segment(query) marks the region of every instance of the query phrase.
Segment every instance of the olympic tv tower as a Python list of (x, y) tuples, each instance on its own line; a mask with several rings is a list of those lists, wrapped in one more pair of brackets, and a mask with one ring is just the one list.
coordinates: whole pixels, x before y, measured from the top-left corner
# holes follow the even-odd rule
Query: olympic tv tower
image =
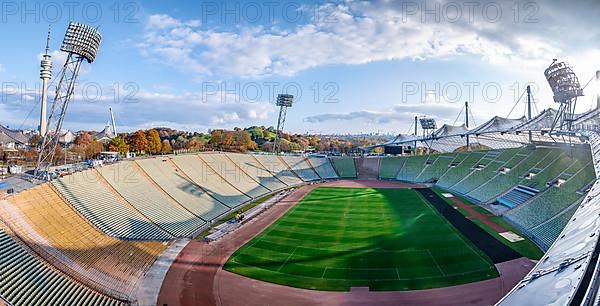
[(45, 137), (47, 130), (47, 117), (46, 113), (47, 109), (47, 95), (48, 83), (52, 76), (52, 65), (51, 56), (49, 53), (50, 33), (51, 34), (49, 27), (48, 32), (45, 53), (42, 57), (41, 64), (40, 77), (42, 80), (41, 107), (39, 127), (39, 133), (41, 137)]

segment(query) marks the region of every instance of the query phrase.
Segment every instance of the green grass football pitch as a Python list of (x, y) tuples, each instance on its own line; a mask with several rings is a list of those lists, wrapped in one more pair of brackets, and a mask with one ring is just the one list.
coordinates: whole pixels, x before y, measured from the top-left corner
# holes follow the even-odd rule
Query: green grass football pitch
[(461, 234), (424, 199), (416, 191), (408, 189), (382, 189), (318, 187), (277, 221), (235, 252), (224, 266), (226, 270), (249, 277), (269, 282), (301, 288), (336, 291), (347, 291), (352, 287), (369, 287), (372, 291), (414, 290), (450, 286), (493, 278), (499, 276), (491, 260)]

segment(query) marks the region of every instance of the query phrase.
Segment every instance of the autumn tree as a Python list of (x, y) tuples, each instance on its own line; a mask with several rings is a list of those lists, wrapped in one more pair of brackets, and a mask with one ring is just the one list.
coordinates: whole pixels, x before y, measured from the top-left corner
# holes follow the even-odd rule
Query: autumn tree
[(233, 132), (229, 131), (224, 131), (223, 134), (222, 141), (220, 146), (223, 147), (230, 147), (234, 145), (234, 136)]
[(211, 133), (211, 137), (209, 143), (210, 145), (214, 147), (218, 147), (222, 145), (223, 141), (223, 131), (221, 130), (212, 130)]
[(144, 152), (148, 150), (148, 140), (147, 140), (145, 132), (141, 130), (138, 130), (133, 134), (127, 137), (126, 141), (129, 146), (130, 150), (139, 153)]
[(153, 129), (146, 131), (146, 135), (148, 146), (148, 151), (152, 154), (156, 154), (161, 152), (162, 143), (161, 142), (160, 137), (157, 131)]
[(238, 130), (233, 133), (234, 143), (239, 149), (241, 151), (253, 150), (257, 148), (257, 144), (253, 141), (250, 135), (247, 131), (242, 130)]
[(91, 143), (93, 139), (91, 135), (89, 133), (85, 133), (85, 132), (76, 136), (75, 141), (74, 139), (74, 144), (78, 146), (85, 146)]
[(117, 136), (110, 141), (108, 147), (109, 151), (115, 152), (119, 152), (119, 154), (123, 155), (129, 151), (129, 147), (126, 142), (124, 137), (122, 136)]
[(169, 140), (165, 139), (166, 140), (163, 140), (161, 148), (161, 153), (166, 154), (172, 153), (172, 148), (170, 144)]

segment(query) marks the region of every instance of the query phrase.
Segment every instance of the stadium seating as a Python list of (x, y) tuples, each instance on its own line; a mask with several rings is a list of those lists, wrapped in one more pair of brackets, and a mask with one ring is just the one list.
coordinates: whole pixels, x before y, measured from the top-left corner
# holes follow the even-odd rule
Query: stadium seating
[(536, 174), (532, 177), (526, 177), (526, 179), (521, 181), (521, 184), (530, 187), (542, 190), (548, 186), (545, 184), (555, 178), (575, 160), (568, 154), (559, 150), (553, 150), (550, 154), (528, 171), (531, 174)]
[(269, 171), (274, 174), (274, 176), (284, 183), (289, 186), (293, 186), (298, 185), (303, 183), (303, 181), (286, 166), (278, 156), (269, 154), (257, 154), (253, 155), (260, 163), (263, 167)]
[(403, 166), (405, 161), (407, 160), (407, 157), (401, 156), (403, 157), (385, 157), (381, 158), (380, 163), (380, 168), (379, 175), (380, 179), (396, 179), (398, 173)]
[(269, 192), (269, 190), (263, 186), (243, 171), (223, 153), (205, 153), (199, 155), (211, 169), (218, 173), (221, 178), (226, 181), (222, 183), (228, 183), (237, 189), (242, 193), (247, 195), (252, 198), (257, 198)]
[(52, 181), (52, 183), (68, 201), (75, 208), (91, 222), (97, 227), (110, 236), (123, 239), (144, 240), (171, 240), (173, 236), (165, 232), (152, 222), (134, 209), (107, 188), (97, 174), (96, 170), (93, 169), (81, 172), (77, 172), (69, 176)]
[(205, 220), (211, 220), (227, 212), (229, 208), (211, 196), (179, 170), (169, 157), (157, 158), (141, 159), (136, 161), (147, 174), (163, 189), (180, 204), (195, 215)]
[(340, 178), (356, 178), (357, 174), (355, 165), (354, 158), (350, 157), (332, 157), (331, 160)]
[(467, 194), (482, 184), (488, 181), (497, 174), (499, 169), (505, 164), (502, 161), (508, 158), (518, 151), (518, 149), (506, 149), (502, 152), (496, 151), (488, 151), (486, 155), (477, 163), (479, 167), (477, 167), (466, 176), (453, 186), (450, 188), (454, 191), (463, 194)]
[(579, 206), (581, 200), (571, 205), (571, 206), (559, 214), (543, 223), (529, 230), (530, 233), (540, 241), (542, 242), (546, 250), (552, 245), (573, 215)]
[(416, 178), (415, 181), (420, 182), (429, 182), (436, 181), (449, 169), (448, 166), (454, 159), (457, 155), (453, 153), (448, 154), (436, 154), (430, 155), (429, 159), (426, 160), (424, 168), (421, 172)]
[(591, 166), (591, 160), (587, 163), (577, 162), (579, 170), (576, 174), (571, 177), (560, 187), (551, 187), (541, 194), (529, 202), (507, 212), (505, 217), (527, 230), (531, 229), (541, 224), (560, 213), (572, 204), (580, 200), (584, 196), (576, 192), (585, 186), (590, 184), (595, 178), (594, 170)]
[(222, 203), (229, 207), (236, 207), (250, 200), (250, 197), (241, 193), (231, 185), (223, 182), (222, 178), (210, 168), (196, 155), (181, 155), (173, 157), (173, 161), (179, 169), (181, 169), (186, 176), (193, 180), (195, 184), (201, 186), (208, 194)]
[(399, 171), (396, 178), (398, 180), (411, 182), (415, 182), (420, 173), (422, 172), (425, 167), (425, 163), (429, 156), (427, 155), (420, 155), (418, 156), (414, 156), (407, 158), (403, 166)]
[(227, 155), (235, 164), (256, 181), (272, 191), (279, 190), (284, 188), (288, 186), (275, 177), (266, 169), (250, 154), (227, 153)]
[(4, 220), (11, 220), (11, 229), (26, 243), (49, 261), (60, 267), (62, 271), (67, 271), (83, 283), (99, 291), (112, 296), (120, 296), (126, 298), (133, 298), (139, 280), (166, 247), (162, 242), (147, 242), (118, 240), (103, 234), (84, 219), (75, 211), (47, 184), (39, 186), (17, 194), (9, 200), (9, 204), (1, 209)]
[(455, 159), (450, 163), (454, 163), (454, 167), (449, 167), (448, 171), (441, 176), (437, 183), (438, 186), (449, 189), (458, 182), (466, 177), (473, 171), (473, 167), (485, 156), (487, 152), (483, 151), (476, 151), (469, 153), (459, 153)]
[(155, 185), (150, 180), (135, 162), (124, 161), (116, 164), (99, 168), (98, 170), (106, 181), (124, 198), (141, 213), (157, 225), (174, 236), (179, 237), (191, 237), (206, 225), (206, 222), (200, 219), (184, 208), (171, 197)]
[(329, 159), (325, 157), (309, 157), (308, 160), (311, 165), (322, 179), (335, 179), (339, 178)]
[(303, 181), (314, 181), (320, 179), (319, 175), (312, 169), (311, 165), (307, 163), (304, 157), (301, 156), (283, 155), (281, 157), (291, 170), (292, 169)]
[(49, 267), (31, 255), (26, 249), (7, 234), (4, 230), (0, 229), (0, 295), (6, 299), (9, 303), (15, 306), (46, 305), (121, 305), (121, 303), (73, 281)]
[(471, 191), (467, 195), (484, 203), (492, 201), (518, 183), (525, 174), (533, 167), (547, 156), (552, 150), (545, 148), (535, 149), (524, 149), (519, 151), (502, 166), (510, 170), (503, 172), (499, 171), (496, 176)]

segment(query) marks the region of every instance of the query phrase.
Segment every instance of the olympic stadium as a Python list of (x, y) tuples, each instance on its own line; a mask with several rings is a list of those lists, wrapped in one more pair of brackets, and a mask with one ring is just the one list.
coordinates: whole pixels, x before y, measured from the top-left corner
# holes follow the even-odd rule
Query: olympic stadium
[[(49, 116), (42, 112), (43, 137), (34, 173), (14, 175), (0, 184), (0, 305), (424, 305), (598, 305), (599, 270), (598, 211), (600, 204), (600, 108), (575, 114), (575, 100), (583, 95), (583, 87), (567, 62), (554, 61), (544, 72), (557, 106), (534, 114), (518, 118), (493, 117), (481, 125), (469, 126), (470, 106), (464, 106), (465, 124), (436, 126), (435, 121), (414, 117), (423, 130), (363, 150), (379, 147), (390, 153), (385, 156), (335, 156), (277, 153), (276, 140), (273, 153), (199, 152), (125, 158), (110, 163), (73, 167), (68, 174), (53, 175), (53, 162), (63, 121), (81, 65), (93, 63), (102, 37), (97, 29), (74, 22), (70, 24), (61, 50), (68, 54)], [(278, 102), (281, 124), (293, 96), (280, 94)], [(42, 60), (42, 79), (50, 79), (48, 56)], [(14, 137), (8, 129), (2, 135)]]

